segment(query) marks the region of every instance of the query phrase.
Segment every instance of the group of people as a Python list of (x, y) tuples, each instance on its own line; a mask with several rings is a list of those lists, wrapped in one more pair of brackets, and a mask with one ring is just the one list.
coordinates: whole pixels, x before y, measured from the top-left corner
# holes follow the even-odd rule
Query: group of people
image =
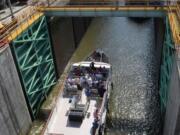
[(91, 96), (92, 91), (90, 90), (94, 89), (97, 89), (100, 97), (103, 97), (104, 93), (106, 90), (105, 85), (106, 85), (105, 83), (107, 75), (107, 71), (105, 67), (101, 67), (97, 68), (94, 66), (94, 62), (91, 62), (89, 67), (83, 67), (79, 66), (74, 68), (72, 72), (73, 75), (68, 77), (66, 84), (66, 88), (70, 90), (84, 90), (86, 94), (87, 97)]
[(101, 67), (97, 68), (94, 66), (94, 62), (91, 62), (90, 65), (90, 67), (83, 67), (79, 66), (74, 68), (72, 72), (73, 76), (77, 76), (77, 77), (89, 75), (93, 77), (97, 77), (96, 76), (101, 74), (105, 78), (107, 74), (107, 71), (105, 67)]

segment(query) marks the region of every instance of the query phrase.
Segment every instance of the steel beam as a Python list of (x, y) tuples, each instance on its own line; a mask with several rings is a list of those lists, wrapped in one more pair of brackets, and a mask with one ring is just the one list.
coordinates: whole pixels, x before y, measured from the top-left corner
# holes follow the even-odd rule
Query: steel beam
[(88, 11), (84, 10), (80, 11), (82, 10), (77, 11), (79, 10), (71, 11), (73, 10), (51, 10), (47, 11), (44, 11), (44, 14), (47, 16), (53, 16), (76, 17), (105, 17), (109, 16), (120, 17), (165, 17), (167, 14), (167, 12), (163, 10), (157, 10), (159, 11), (153, 10), (147, 10), (149, 11), (143, 10), (145, 11), (141, 10), (136, 10), (132, 11), (134, 10), (129, 11), (127, 10), (122, 11), (114, 10), (110, 11), (112, 10), (107, 11), (95, 10)]

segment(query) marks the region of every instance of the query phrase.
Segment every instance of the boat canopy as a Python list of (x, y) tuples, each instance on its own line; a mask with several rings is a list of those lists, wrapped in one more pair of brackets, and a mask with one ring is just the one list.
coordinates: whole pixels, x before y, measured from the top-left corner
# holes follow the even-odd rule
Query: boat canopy
[[(104, 66), (106, 69), (110, 69), (111, 67), (111, 65), (103, 62), (94, 62), (94, 67), (98, 68), (101, 67), (103, 68)], [(90, 67), (90, 64), (93, 62), (87, 61), (83, 61), (81, 62), (75, 63), (74, 62), (73, 67), (81, 66), (82, 67)]]

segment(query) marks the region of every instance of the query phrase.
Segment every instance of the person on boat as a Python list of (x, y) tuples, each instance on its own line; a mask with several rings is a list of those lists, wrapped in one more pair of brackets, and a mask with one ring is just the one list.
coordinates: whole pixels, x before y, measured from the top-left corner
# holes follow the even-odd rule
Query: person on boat
[(95, 135), (96, 133), (96, 131), (99, 125), (98, 123), (98, 119), (94, 119), (93, 125), (92, 128), (92, 135)]
[(80, 84), (79, 83), (75, 84), (77, 85), (77, 89), (80, 90), (82, 90), (82, 88)]
[(84, 76), (81, 76), (80, 79), (80, 86), (83, 87), (84, 87), (84, 84), (86, 80)]
[(99, 69), (99, 73), (101, 73), (103, 69), (102, 68), (100, 65)]
[(101, 83), (103, 82), (101, 82), (98, 87), (98, 93), (100, 97), (103, 97), (106, 90), (103, 84)]
[(86, 95), (88, 102), (90, 99), (91, 93), (90, 89), (84, 88), (85, 94)]
[(107, 75), (107, 71), (105, 67), (105, 65), (102, 69), (102, 74), (105, 79)]
[(92, 82), (93, 84), (91, 76), (88, 75), (86, 79), (89, 86), (90, 87), (92, 87)]
[(95, 59), (100, 59), (101, 55), (102, 54), (98, 51), (95, 51)]
[(102, 80), (103, 76), (100, 72), (95, 74), (97, 80)]
[(93, 114), (93, 115), (95, 119), (99, 119), (98, 116), (98, 109), (96, 107), (96, 109)]
[(95, 63), (92, 61), (90, 64), (90, 68), (92, 72), (95, 71), (95, 65), (94, 67)]
[(76, 76), (81, 76), (81, 70), (80, 66), (79, 66), (75, 68), (74, 71)]
[(76, 84), (78, 80), (75, 78), (68, 78), (68, 83), (72, 84), (70, 85), (75, 85)]

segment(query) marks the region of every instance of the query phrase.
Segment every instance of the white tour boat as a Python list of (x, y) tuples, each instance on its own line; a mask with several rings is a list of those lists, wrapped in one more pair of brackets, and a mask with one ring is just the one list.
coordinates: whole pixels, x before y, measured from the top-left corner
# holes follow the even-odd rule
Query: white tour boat
[(111, 78), (111, 66), (109, 63), (108, 57), (101, 51), (95, 51), (84, 61), (72, 64), (70, 71), (65, 81), (63, 93), (61, 95), (58, 99), (55, 107), (51, 114), (51, 115), (48, 121), (45, 129), (43, 133), (45, 135), (104, 135), (106, 122), (106, 118), (108, 101), (112, 85)]

